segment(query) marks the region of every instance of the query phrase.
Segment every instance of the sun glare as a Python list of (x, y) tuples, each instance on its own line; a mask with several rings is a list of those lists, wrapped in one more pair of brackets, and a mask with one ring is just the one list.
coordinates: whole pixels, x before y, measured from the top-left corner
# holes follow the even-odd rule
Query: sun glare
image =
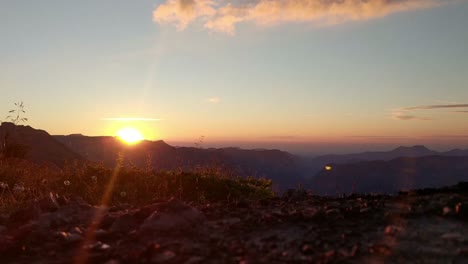
[(134, 144), (144, 139), (141, 133), (137, 130), (133, 128), (122, 128), (124, 129), (120, 129), (117, 133), (117, 136), (123, 141), (128, 144)]

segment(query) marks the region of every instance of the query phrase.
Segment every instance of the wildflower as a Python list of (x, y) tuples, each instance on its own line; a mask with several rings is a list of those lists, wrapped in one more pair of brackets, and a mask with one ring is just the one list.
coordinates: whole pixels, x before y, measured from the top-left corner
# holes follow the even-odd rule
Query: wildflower
[(24, 186), (23, 186), (19, 184), (15, 184), (13, 188), (13, 192), (19, 192), (17, 193), (22, 192), (25, 190)]
[(1, 182), (0, 183), (0, 189), (7, 189), (9, 187), (7, 183)]
[(71, 184), (70, 181), (66, 180), (65, 182), (64, 180), (64, 185), (67, 186), (69, 186)]
[(123, 198), (127, 196), (127, 193), (125, 191), (121, 191), (123, 192), (120, 192), (120, 196)]

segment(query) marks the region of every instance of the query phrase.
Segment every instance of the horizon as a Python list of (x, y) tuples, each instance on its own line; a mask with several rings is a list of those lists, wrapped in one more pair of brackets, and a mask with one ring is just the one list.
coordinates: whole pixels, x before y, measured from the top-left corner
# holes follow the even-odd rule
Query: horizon
[[(353, 154), (365, 152), (381, 152), (392, 151), (399, 147), (413, 147), (422, 146), (434, 151), (440, 152), (444, 152), (457, 149), (468, 149), (468, 143), (464, 145), (441, 143), (443, 144), (426, 143), (419, 141), (415, 143), (411, 141), (395, 142), (387, 144), (380, 144), (365, 142), (356, 142), (338, 143), (334, 142), (330, 143), (324, 142), (272, 142), (250, 141), (211, 141), (205, 138), (201, 140), (199, 138), (192, 141), (186, 141), (166, 140), (161, 138), (159, 139), (142, 139), (145, 141), (155, 142), (156, 141), (162, 141), (174, 147), (187, 147), (210, 148), (228, 148), (253, 149), (279, 150), (288, 152), (298, 156), (309, 157), (325, 155), (342, 154)], [(110, 137), (119, 138), (119, 135), (87, 135), (82, 133), (58, 134), (52, 134), (45, 129), (39, 128), (26, 124), (18, 124), (18, 126), (28, 126), (34, 129), (46, 131), (52, 136), (70, 136), (99, 137)]]
[(80, 133), (92, 136), (106, 135), (115, 136), (124, 128), (135, 128), (146, 139), (191, 146), (204, 136), (204, 146), (281, 149), (296, 154), (300, 153), (312, 155), (390, 150), (400, 146), (422, 145), (438, 151), (468, 148), (468, 53), (464, 44), (468, 42), (468, 1), (450, 0), (355, 1), (281, 0), (262, 1), (148, 0), (129, 3), (122, 1), (81, 1), (70, 8), (69, 4), (47, 0), (39, 2), (16, 1), (3, 4), (0, 27), (5, 37), (0, 45), (2, 95), (0, 99), (0, 117), (2, 121), (15, 102), (24, 101), (29, 126), (48, 131), (51, 135)]

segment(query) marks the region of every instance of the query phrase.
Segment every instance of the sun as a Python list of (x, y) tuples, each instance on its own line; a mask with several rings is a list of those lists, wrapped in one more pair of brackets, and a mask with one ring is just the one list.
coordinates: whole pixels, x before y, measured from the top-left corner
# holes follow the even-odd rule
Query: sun
[(141, 133), (137, 130), (133, 128), (122, 128), (124, 129), (120, 129), (117, 133), (117, 136), (123, 141), (128, 144), (134, 144), (144, 139)]

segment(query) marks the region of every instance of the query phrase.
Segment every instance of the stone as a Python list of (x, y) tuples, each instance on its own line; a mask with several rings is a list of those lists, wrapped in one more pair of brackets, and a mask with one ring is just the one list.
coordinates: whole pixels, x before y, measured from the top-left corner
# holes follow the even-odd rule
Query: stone
[(60, 207), (59, 203), (56, 197), (56, 195), (51, 192), (50, 192), (48, 196), (41, 199), (37, 202), (37, 203), (39, 207), (42, 212), (52, 212), (58, 210)]
[(184, 264), (200, 264), (204, 262), (204, 258), (199, 256), (193, 256), (191, 257), (184, 262)]
[(464, 237), (462, 234), (455, 232), (451, 232), (453, 233), (445, 233), (441, 235), (442, 240), (443, 239), (452, 240), (457, 240), (462, 241)]
[(111, 226), (109, 230), (110, 232), (127, 233), (134, 229), (137, 229), (139, 224), (136, 218), (133, 216), (129, 214), (124, 214), (116, 219)]
[(386, 227), (384, 231), (385, 235), (394, 235), (400, 232), (401, 232), (401, 228), (397, 226), (393, 225), (390, 225)]
[(80, 235), (75, 233), (63, 232), (59, 232), (59, 236), (66, 242), (69, 243), (75, 243), (79, 242), (83, 240), (83, 237)]
[(142, 232), (150, 231), (157, 232), (161, 231), (164, 232), (182, 232), (193, 231), (202, 224), (205, 220), (204, 215), (198, 210), (183, 203), (179, 201), (172, 201), (162, 207), (166, 211), (156, 211), (151, 214), (148, 218), (146, 218), (140, 228)]
[(312, 254), (314, 251), (314, 247), (312, 245), (308, 244), (304, 244), (302, 247), (301, 251), (303, 252), (301, 253), (308, 254)]
[(168, 250), (166, 250), (161, 253), (156, 254), (151, 258), (152, 263), (165, 263), (171, 260), (177, 256), (175, 252)]
[(463, 203), (459, 202), (461, 203), (456, 204), (455, 209), (455, 213), (457, 217), (466, 218), (468, 218), (468, 205), (467, 203)]
[(446, 206), (443, 208), (443, 215), (445, 216), (451, 214), (452, 211), (451, 208), (450, 208)]

